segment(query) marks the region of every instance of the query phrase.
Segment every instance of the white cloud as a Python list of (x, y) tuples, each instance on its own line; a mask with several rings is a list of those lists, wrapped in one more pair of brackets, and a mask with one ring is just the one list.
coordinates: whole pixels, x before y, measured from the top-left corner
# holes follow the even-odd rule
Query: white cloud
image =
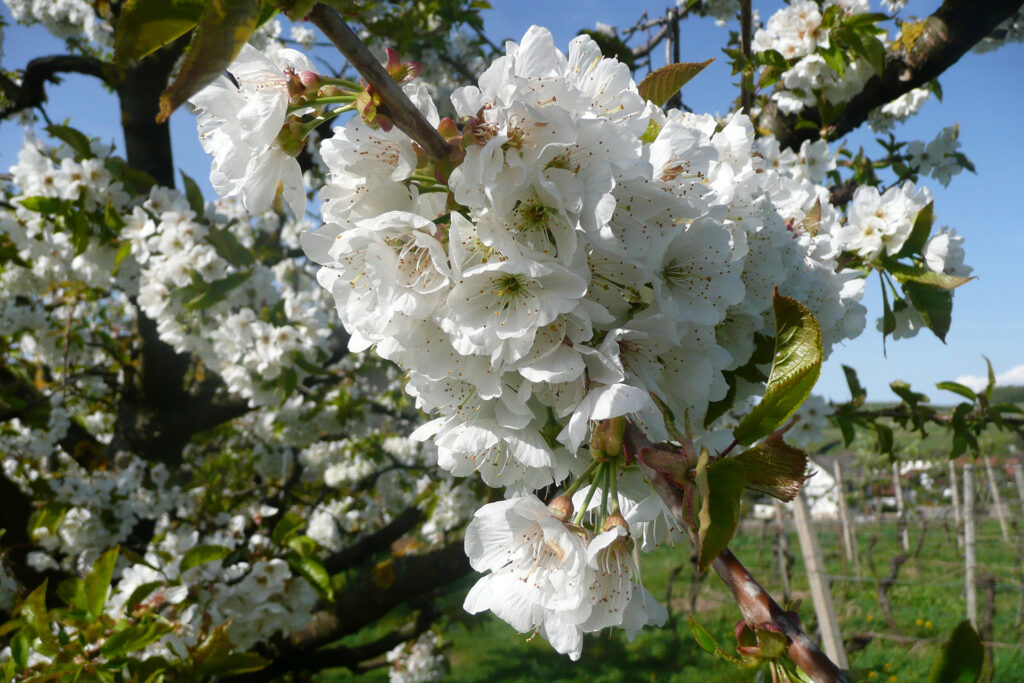
[[(996, 374), (996, 384), (1000, 386), (1013, 385), (1024, 385), (1024, 364), (1020, 364), (1003, 373)], [(981, 391), (987, 386), (987, 377), (972, 375), (965, 375), (957, 378), (956, 381), (967, 386), (976, 391)]]

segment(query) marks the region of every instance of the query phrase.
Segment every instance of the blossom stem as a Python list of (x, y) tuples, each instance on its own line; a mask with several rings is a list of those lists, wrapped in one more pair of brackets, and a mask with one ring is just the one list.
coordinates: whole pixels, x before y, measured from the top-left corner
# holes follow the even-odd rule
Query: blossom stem
[(356, 82), (348, 79), (322, 76), (321, 74), (319, 81), (320, 85), (336, 85), (358, 91), (363, 89), (363, 86)]
[(610, 513), (613, 515), (620, 513), (620, 508), (617, 490), (617, 475), (615, 463), (612, 461), (610, 468), (610, 484), (609, 486), (611, 494), (611, 508)]
[(309, 107), (315, 107), (329, 104), (344, 103), (351, 103), (356, 101), (357, 95), (336, 95), (334, 96), (327, 96), (304, 101), (300, 104), (290, 106), (289, 109), (294, 110), (303, 109)]
[(603, 472), (604, 479), (602, 487), (602, 497), (601, 506), (599, 510), (598, 529), (602, 527), (607, 514), (610, 483), (613, 476), (613, 471), (614, 465), (612, 461), (608, 461)]
[(565, 489), (562, 495), (567, 497), (572, 496), (579, 487), (590, 478), (594, 470), (601, 462), (594, 460), (579, 477), (577, 477), (569, 487)]
[[(587, 494), (583, 504), (576, 514), (573, 523), (578, 525), (582, 523), (583, 518), (585, 515), (592, 499), (596, 492), (597, 483), (601, 480), (604, 471), (603, 469), (599, 469)], [(607, 463), (601, 462), (597, 462), (599, 468), (605, 467)]]
[(355, 107), (350, 105), (342, 107), (326, 112), (320, 116), (304, 125), (302, 129), (303, 139), (315, 129), (324, 123), (347, 111), (352, 111)]
[(317, 3), (307, 16), (339, 50), (381, 98), (396, 126), (424, 148), (433, 158), (440, 159), (448, 153), (449, 145), (409, 99), (398, 85), (341, 17), (336, 10), (322, 3)]

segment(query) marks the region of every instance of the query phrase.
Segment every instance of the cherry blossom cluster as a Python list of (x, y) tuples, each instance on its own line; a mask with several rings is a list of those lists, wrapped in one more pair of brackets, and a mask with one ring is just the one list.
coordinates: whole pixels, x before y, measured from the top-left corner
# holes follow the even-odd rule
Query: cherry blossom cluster
[(869, 11), (868, 0), (829, 0), (823, 6), (813, 0), (797, 0), (772, 15), (763, 27), (758, 29), (753, 36), (751, 46), (754, 52), (775, 50), (788, 60), (797, 60), (780, 78), (783, 88), (777, 88), (771, 96), (783, 113), (795, 113), (816, 104), (819, 92), (829, 103), (837, 104), (845, 101), (860, 91), (867, 80), (874, 75), (874, 70), (864, 58), (858, 57), (846, 65), (843, 73), (837, 73), (818, 52), (818, 48), (827, 48), (830, 43), (830, 31), (823, 23), (822, 11), (837, 5), (844, 17)]
[[(182, 661), (211, 628), (224, 626), (236, 651), (304, 627), (323, 598), (314, 585), (284, 558), (293, 551), (272, 538), (276, 521), (287, 512), (303, 519), (311, 559), (346, 549), (386, 525), (416, 502), (436, 503), (416, 533), (426, 547), (446, 543), (453, 530), (463, 527), (480, 503), (473, 486), (437, 471), (435, 449), (404, 437), (409, 427), (371, 416), (364, 406), (371, 400), (399, 411), (400, 377), (378, 360), (354, 353), (322, 369), (333, 381), (305, 391), (281, 392), (283, 373), (299, 383), (327, 358), (330, 317), (310, 272), (285, 251), (297, 249), (301, 224), (273, 213), (251, 216), (237, 200), (197, 203), (178, 191), (157, 186), (134, 197), (114, 171), (120, 168), (111, 148), (92, 142), (88, 149), (48, 148), (30, 135), (2, 192), (9, 211), (0, 212), (0, 230), (17, 257), (0, 265), (0, 332), (5, 336), (4, 368), (36, 367), (42, 420), (17, 417), (5, 420), (0, 436), (3, 476), (35, 500), (45, 500), (47, 513), (33, 518), (28, 566), (38, 572), (59, 571), (84, 575), (103, 551), (137, 538), (140, 529), (152, 529), (143, 542), (130, 541), (140, 554), (120, 560), (105, 611), (115, 620), (143, 612), (156, 614), (174, 629), (136, 655)], [(118, 396), (138, 343), (134, 330), (141, 313), (154, 323), (160, 341), (191, 356), (197, 363), (196, 383), (221, 381), (223, 400), (239, 400), (248, 410), (214, 435), (186, 446), (184, 471), (147, 459), (115, 434)], [(237, 494), (257, 481), (278, 488), (288, 479), (298, 489), (331, 484), (327, 493), (273, 507)], [(0, 558), (0, 607), (11, 607), (23, 591)], [(206, 286), (234, 277), (239, 282), (209, 304), (193, 305)], [(219, 556), (186, 569), (183, 559), (210, 546), (221, 550)], [(69, 227), (79, 219), (90, 229), (83, 243)], [(253, 256), (261, 248), (275, 254), (268, 262)], [(32, 663), (45, 667), (46, 657), (33, 651)], [(220, 476), (218, 486), (207, 485), (210, 472)], [(97, 234), (97, 223), (114, 233)]]
[[(725, 119), (662, 111), (644, 102), (624, 65), (603, 56), (589, 37), (574, 39), (567, 55), (555, 49), (550, 33), (535, 26), (482, 74), (478, 85), (457, 90), (451, 98), (462, 127), (440, 121), (432, 102), (415, 82), (404, 88), (426, 118), (460, 143), (449, 174), (425, 171), (416, 145), (402, 133), (354, 119), (320, 147), (331, 175), (322, 191), (324, 226), (301, 237), (307, 256), (323, 266), (316, 278), (333, 296), (353, 350), (371, 348), (407, 371), (406, 389), (423, 411), (439, 415), (413, 435), (436, 443), (439, 466), (460, 477), (478, 472), (487, 485), (505, 487), (508, 500), (481, 507), (467, 531), (466, 548), (475, 569), (489, 572), (467, 596), (467, 610), (491, 610), (523, 632), (540, 631), (560, 651), (579, 657), (584, 633), (618, 625), (631, 633), (665, 618), (663, 609), (642, 589), (630, 549), (637, 533), (651, 548), (673, 529), (663, 504), (640, 479), (611, 473), (578, 454), (597, 424), (624, 417), (660, 442), (685, 421), (699, 434), (710, 403), (724, 399), (729, 388), (724, 373), (746, 365), (755, 351), (755, 334), (772, 335), (771, 299), (774, 289), (806, 303), (821, 325), (826, 349), (863, 329), (862, 273), (838, 269), (840, 218), (819, 183), (834, 162), (823, 142), (800, 150), (802, 176), (768, 164), (754, 142), (752, 126), (742, 114)], [(601, 475), (607, 479), (574, 492), (604, 502), (551, 510), (531, 492), (576, 474), (571, 490)], [(738, 398), (758, 394), (763, 385), (739, 380)], [(820, 215), (814, 230), (798, 228), (816, 206)]]

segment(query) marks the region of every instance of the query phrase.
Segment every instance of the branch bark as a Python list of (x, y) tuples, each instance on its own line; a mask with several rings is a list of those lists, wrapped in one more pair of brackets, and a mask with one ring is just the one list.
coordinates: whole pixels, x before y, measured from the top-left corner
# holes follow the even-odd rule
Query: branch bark
[(77, 73), (96, 77), (109, 85), (113, 85), (115, 81), (113, 66), (94, 57), (77, 55), (57, 55), (36, 58), (29, 62), (24, 69), (20, 85), (0, 72), (0, 89), (9, 102), (0, 112), (0, 120), (18, 112), (39, 106), (46, 101), (45, 83), (59, 83), (58, 73)]
[(441, 159), (449, 153), (448, 144), (413, 104), (397, 84), (335, 10), (318, 2), (308, 16), (308, 20), (315, 24), (380, 96), (396, 126), (424, 148), (434, 159)]
[(993, 0), (981, 3), (970, 0), (945, 0), (941, 6), (920, 25), (920, 34), (909, 46), (897, 41), (886, 55), (884, 72), (871, 78), (860, 93), (848, 102), (842, 114), (833, 122), (817, 130), (808, 128), (796, 129), (797, 117), (782, 115), (772, 101), (766, 105), (759, 121), (760, 127), (770, 130), (779, 140), (780, 146), (798, 149), (803, 141), (821, 137), (828, 140), (838, 139), (863, 124), (871, 111), (936, 78), (1022, 6), (1021, 0)]

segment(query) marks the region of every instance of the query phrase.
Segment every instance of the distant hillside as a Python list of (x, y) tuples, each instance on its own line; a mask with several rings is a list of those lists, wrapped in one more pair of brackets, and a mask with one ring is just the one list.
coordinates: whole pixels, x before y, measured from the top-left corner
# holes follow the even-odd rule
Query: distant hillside
[(997, 403), (1001, 402), (1020, 403), (1024, 402), (1024, 385), (1012, 385), (1010, 386), (997, 386), (994, 388), (991, 401)]

